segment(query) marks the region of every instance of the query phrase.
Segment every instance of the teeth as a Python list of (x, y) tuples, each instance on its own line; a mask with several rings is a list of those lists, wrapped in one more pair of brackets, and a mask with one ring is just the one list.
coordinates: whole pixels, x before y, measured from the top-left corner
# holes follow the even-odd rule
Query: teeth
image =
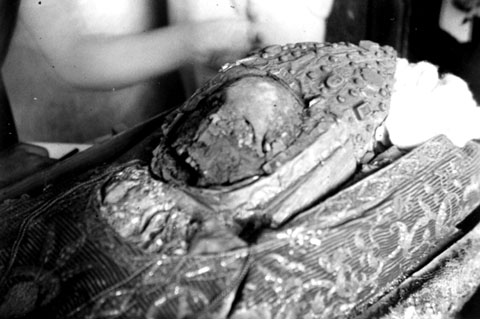
[(216, 124), (219, 120), (220, 122), (220, 118), (219, 115), (215, 113), (216, 114), (212, 114), (210, 117), (211, 122), (214, 124)]
[(325, 97), (321, 96), (318, 96), (316, 97), (310, 101), (308, 106), (309, 108), (318, 103), (320, 103), (324, 101), (325, 101)]
[(269, 163), (265, 163), (262, 167), (263, 171), (268, 174), (272, 174), (274, 172), (274, 168), (271, 162), (267, 162)]
[(197, 163), (192, 159), (194, 158), (188, 157), (187, 157), (185, 161), (185, 162), (191, 166), (191, 167), (196, 168), (198, 167)]
[(272, 148), (270, 144), (271, 143), (264, 143), (263, 147), (264, 153), (269, 153), (272, 149)]
[(177, 153), (180, 155), (184, 154), (186, 150), (186, 145), (183, 145), (177, 149)]

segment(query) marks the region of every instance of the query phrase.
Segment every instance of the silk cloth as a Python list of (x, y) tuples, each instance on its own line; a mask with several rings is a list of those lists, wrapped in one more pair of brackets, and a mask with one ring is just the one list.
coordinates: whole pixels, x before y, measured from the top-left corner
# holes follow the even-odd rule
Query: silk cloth
[(41, 196), (4, 202), (0, 208), (0, 317), (13, 317), (27, 314), (52, 318), (217, 318), (225, 317), (240, 318), (245, 314), (253, 318), (335, 318), (361, 312), (385, 293), (390, 291), (442, 249), (459, 231), (456, 227), (480, 202), (480, 145), (471, 141), (462, 149), (455, 147), (444, 136), (439, 136), (408, 153), (388, 166), (341, 191), (296, 217), (279, 229), (267, 229), (248, 247), (214, 254), (173, 256), (148, 253), (124, 240), (99, 214), (96, 198), (99, 187), (110, 178), (133, 164), (98, 169), (48, 190)]

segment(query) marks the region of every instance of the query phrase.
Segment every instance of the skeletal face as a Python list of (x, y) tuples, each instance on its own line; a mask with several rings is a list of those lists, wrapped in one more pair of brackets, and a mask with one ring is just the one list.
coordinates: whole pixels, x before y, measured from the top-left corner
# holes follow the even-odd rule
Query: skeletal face
[(188, 183), (201, 186), (232, 184), (253, 176), (264, 174), (265, 164), (271, 159), (290, 146), (300, 132), (301, 118), (303, 111), (303, 106), (293, 93), (269, 77), (247, 76), (230, 83), (214, 92), (199, 103), (198, 108), (184, 119), (182, 123), (170, 135), (175, 137), (171, 144), (170, 153), (184, 169), (188, 177)]
[[(156, 151), (152, 164), (152, 172), (163, 179), (200, 187), (231, 185), (251, 178), (270, 174), (299, 154), (333, 126), (342, 126), (349, 134), (349, 139), (354, 146), (353, 157), (360, 161), (365, 154), (373, 149), (375, 129), (384, 121), (387, 113), (395, 68), (395, 52), (390, 48), (385, 48), (369, 42), (362, 42), (359, 46), (348, 44), (334, 44), (302, 43), (292, 45), (268, 47), (242, 60), (227, 66), (184, 105), (172, 123), (166, 125), (165, 136)], [(341, 137), (333, 136), (329, 143), (344, 143)]]

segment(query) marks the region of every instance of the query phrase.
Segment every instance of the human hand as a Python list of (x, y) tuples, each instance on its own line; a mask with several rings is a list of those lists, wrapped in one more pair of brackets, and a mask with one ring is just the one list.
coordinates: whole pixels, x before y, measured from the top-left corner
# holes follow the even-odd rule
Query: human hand
[(225, 63), (234, 61), (242, 57), (252, 49), (256, 36), (255, 25), (246, 19), (238, 18), (231, 19), (219, 19), (194, 23), (190, 24), (190, 30), (189, 34), (192, 51), (191, 59), (193, 63), (197, 63), (209, 66), (216, 69)]

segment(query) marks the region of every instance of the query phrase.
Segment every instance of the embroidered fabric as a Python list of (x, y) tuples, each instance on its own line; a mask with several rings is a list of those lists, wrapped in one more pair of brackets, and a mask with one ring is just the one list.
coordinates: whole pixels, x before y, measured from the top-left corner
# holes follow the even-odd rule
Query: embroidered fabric
[(480, 204), (480, 146), (473, 141), (461, 150), (454, 146), (445, 138), (441, 136), (428, 142), (391, 164), (307, 211), (277, 230), (266, 230), (248, 246), (207, 254), (169, 255), (166, 250), (155, 254), (124, 239), (101, 214), (97, 197), (99, 187), (113, 177), (139, 164), (132, 163), (90, 173), (83, 181), (55, 189), (39, 197), (6, 203), (1, 207), (0, 286), (0, 313), (3, 318), (38, 313), (53, 318), (109, 318), (113, 315), (122, 318), (185, 318), (191, 316), (208, 318), (223, 317), (240, 318), (246, 313), (255, 318), (286, 315), (310, 318), (327, 318), (340, 317), (360, 311), (397, 285), (438, 251), (446, 241), (458, 232), (455, 226)]
[[(163, 130), (166, 137), (179, 119), (195, 111), (200, 101), (239, 75), (252, 75), (277, 79), (293, 92), (315, 118), (315, 112), (332, 116), (335, 120), (324, 132), (307, 135), (302, 143), (287, 148), (279, 166), (246, 182), (203, 188), (153, 177), (151, 170), (162, 170), (161, 144), (151, 165), (138, 162), (101, 167), (48, 189), (42, 195), (5, 202), (0, 207), (0, 317), (98, 318), (340, 318), (360, 313), (418, 269), (460, 232), (456, 227), (480, 204), (480, 145), (472, 140), (462, 148), (456, 147), (444, 136), (438, 136), (367, 176), (355, 177), (355, 166), (368, 151), (373, 151), (374, 125), (380, 125), (387, 112), (392, 51), (364, 42), (362, 47), (344, 44), (334, 45), (299, 44), (291, 47), (272, 47), (227, 68), (168, 119)], [(343, 185), (336, 178), (340, 172), (354, 181)], [(328, 146), (337, 134), (342, 133), (344, 143)], [(328, 60), (335, 67), (328, 70), (320, 66)], [(292, 68), (275, 67), (283, 62)], [(258, 62), (267, 68), (254, 68)]]

